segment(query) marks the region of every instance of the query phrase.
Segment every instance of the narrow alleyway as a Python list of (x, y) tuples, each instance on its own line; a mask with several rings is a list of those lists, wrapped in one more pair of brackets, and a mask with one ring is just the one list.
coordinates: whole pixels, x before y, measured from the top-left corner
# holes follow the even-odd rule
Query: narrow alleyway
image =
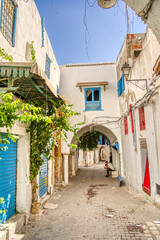
[[(104, 162), (90, 167), (82, 168), (78, 173), (77, 177), (73, 177), (69, 185), (60, 187), (55, 196), (52, 197), (49, 201), (51, 207), (58, 203), (57, 209), (44, 209), (38, 219), (34, 222), (30, 221), (28, 225), (23, 228), (19, 234), (24, 234), (24, 240), (74, 240), (87, 239), (91, 240), (98, 239), (100, 240), (105, 239), (160, 239), (160, 224), (156, 224), (154, 220), (159, 220), (158, 215), (160, 218), (160, 209), (147, 202), (138, 195), (128, 192), (127, 187), (123, 185), (120, 189), (117, 183), (117, 179), (113, 177), (105, 178)], [(13, 239), (18, 239), (18, 235)]]

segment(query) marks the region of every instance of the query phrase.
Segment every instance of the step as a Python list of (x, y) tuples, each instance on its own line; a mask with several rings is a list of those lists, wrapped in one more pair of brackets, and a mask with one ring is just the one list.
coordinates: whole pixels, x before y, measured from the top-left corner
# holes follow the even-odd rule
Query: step
[(0, 230), (0, 240), (11, 240), (14, 238), (12, 238), (16, 231), (18, 231), (23, 225), (24, 227), (24, 225), (26, 221), (25, 214), (16, 214), (14, 215), (3, 224), (1, 225)]
[(0, 228), (0, 240), (6, 240), (7, 238), (7, 231)]

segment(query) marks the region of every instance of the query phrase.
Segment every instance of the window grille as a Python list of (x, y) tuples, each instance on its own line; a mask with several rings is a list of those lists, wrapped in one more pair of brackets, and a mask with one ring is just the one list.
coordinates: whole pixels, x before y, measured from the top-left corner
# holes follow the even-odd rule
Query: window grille
[(89, 88), (85, 89), (85, 110), (88, 111), (92, 111), (101, 110), (101, 93), (100, 88)]
[(125, 133), (126, 136), (128, 133), (128, 124), (127, 117), (125, 117), (124, 120)]
[(146, 129), (145, 123), (145, 119), (144, 106), (140, 108), (139, 109), (139, 119), (140, 131), (141, 131)]
[(124, 92), (125, 88), (124, 81), (124, 77), (122, 73), (122, 76), (120, 80), (118, 82), (118, 96), (122, 96), (120, 95)]
[(49, 80), (50, 78), (50, 67), (51, 61), (49, 57), (48, 58), (48, 54), (46, 54), (46, 62), (45, 69), (45, 73), (48, 78)]
[(16, 18), (17, 8), (15, 2), (12, 0), (2, 0), (1, 3), (1, 20), (0, 24), (2, 33), (3, 35), (10, 44), (14, 47), (15, 43), (15, 34)]

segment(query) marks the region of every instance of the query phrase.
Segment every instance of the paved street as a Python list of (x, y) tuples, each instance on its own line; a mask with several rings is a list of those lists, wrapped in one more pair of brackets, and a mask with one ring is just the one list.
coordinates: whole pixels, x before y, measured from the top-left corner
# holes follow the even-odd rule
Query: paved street
[[(78, 240), (85, 239), (89, 240), (116, 239), (160, 239), (160, 224), (156, 224), (154, 220), (160, 220), (160, 209), (149, 203), (139, 196), (128, 191), (126, 186), (118, 187), (117, 179), (113, 177), (105, 178), (104, 162), (90, 167), (83, 168), (79, 171), (77, 176), (72, 178), (70, 184), (67, 186), (62, 186), (49, 201), (51, 207), (58, 205), (57, 209), (44, 209), (39, 217), (35, 222), (30, 221), (28, 225), (23, 228), (19, 234), (24, 234), (24, 240), (74, 240)], [(18, 239), (18, 235), (15, 235), (14, 239)]]

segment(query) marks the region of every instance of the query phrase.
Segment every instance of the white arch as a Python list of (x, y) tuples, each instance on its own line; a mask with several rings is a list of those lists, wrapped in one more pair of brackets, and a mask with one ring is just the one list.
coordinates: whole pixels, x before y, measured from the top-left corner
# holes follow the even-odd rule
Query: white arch
[[(78, 137), (82, 136), (85, 133), (92, 130), (98, 131), (105, 135), (109, 138), (110, 142), (113, 143), (116, 141), (118, 141), (118, 139), (114, 133), (108, 128), (102, 125), (98, 124), (88, 124), (90, 125), (86, 125), (80, 129), (79, 130), (77, 133)], [(76, 144), (76, 142), (75, 138), (72, 138), (72, 139), (71, 143), (74, 144)]]

